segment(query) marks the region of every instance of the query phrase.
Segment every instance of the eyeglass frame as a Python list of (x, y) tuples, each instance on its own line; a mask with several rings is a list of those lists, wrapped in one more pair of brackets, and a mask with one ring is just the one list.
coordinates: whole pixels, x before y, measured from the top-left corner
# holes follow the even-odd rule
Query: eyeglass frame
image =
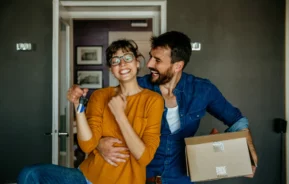
[[(109, 62), (111, 66), (116, 66), (120, 65), (122, 59), (123, 60), (126, 62), (124, 63), (130, 63), (136, 58), (134, 54), (132, 53), (134, 52), (127, 52), (125, 53), (121, 56), (115, 56), (111, 57), (111, 60), (110, 58)], [(126, 54), (131, 54), (133, 56), (132, 61), (125, 61), (127, 60), (123, 59)], [(112, 59), (114, 58), (119, 58), (120, 60), (120, 62), (118, 64), (114, 65), (112, 63)]]

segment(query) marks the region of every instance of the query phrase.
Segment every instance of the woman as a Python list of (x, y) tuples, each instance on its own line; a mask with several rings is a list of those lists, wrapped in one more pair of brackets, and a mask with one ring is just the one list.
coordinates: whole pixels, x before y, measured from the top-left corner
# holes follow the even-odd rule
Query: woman
[[(132, 40), (119, 40), (112, 43), (106, 50), (106, 59), (112, 73), (119, 81), (119, 86), (96, 90), (90, 97), (86, 112), (77, 112), (79, 103), (79, 99), (75, 99), (70, 89), (67, 96), (76, 108), (77, 130), (78, 142), (83, 151), (89, 154), (88, 158), (80, 165), (79, 170), (60, 167), (61, 166), (47, 165), (33, 166), (22, 171), (19, 177), (19, 184), (26, 183), (44, 183), (44, 179), (52, 175), (51, 183), (85, 183), (108, 184), (112, 183), (127, 184), (141, 184), (145, 183), (146, 171), (146, 165), (152, 160), (159, 143), (161, 120), (164, 104), (162, 97), (158, 94), (149, 90), (141, 88), (138, 84), (136, 78), (140, 64), (137, 59), (141, 56), (138, 51), (137, 45)], [(127, 147), (131, 157), (126, 159), (126, 162), (120, 164), (116, 167), (105, 161), (96, 148), (101, 137), (106, 137), (106, 136), (118, 138), (121, 142), (117, 146)], [(66, 182), (67, 176), (70, 181)], [(37, 181), (32, 179), (37, 177)]]

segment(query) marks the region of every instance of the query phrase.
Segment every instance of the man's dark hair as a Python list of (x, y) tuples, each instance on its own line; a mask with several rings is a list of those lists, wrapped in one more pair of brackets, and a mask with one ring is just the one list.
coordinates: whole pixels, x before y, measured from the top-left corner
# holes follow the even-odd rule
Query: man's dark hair
[(123, 52), (132, 52), (137, 60), (138, 59), (141, 57), (143, 57), (141, 53), (139, 52), (137, 44), (132, 40), (124, 39), (119, 39), (121, 40), (117, 40), (113, 42), (112, 42), (106, 50), (106, 65), (109, 67), (111, 67), (110, 60), (115, 53), (120, 49), (122, 49)]
[(161, 34), (160, 36), (151, 38), (151, 48), (154, 49), (158, 47), (162, 47), (167, 49), (171, 49), (171, 63), (174, 63), (180, 61), (184, 61), (184, 69), (188, 62), (189, 62), (192, 50), (191, 45), (191, 41), (189, 37), (183, 33), (176, 31), (172, 31)]

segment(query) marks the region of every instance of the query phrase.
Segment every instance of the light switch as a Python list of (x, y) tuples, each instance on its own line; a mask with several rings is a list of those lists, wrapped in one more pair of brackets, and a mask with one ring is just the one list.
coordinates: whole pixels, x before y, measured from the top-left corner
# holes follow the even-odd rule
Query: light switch
[(16, 50), (19, 51), (31, 51), (32, 49), (32, 44), (30, 43), (17, 43), (16, 46)]
[(195, 43), (191, 43), (192, 51), (200, 51), (201, 49), (201, 43), (197, 42), (193, 42)]

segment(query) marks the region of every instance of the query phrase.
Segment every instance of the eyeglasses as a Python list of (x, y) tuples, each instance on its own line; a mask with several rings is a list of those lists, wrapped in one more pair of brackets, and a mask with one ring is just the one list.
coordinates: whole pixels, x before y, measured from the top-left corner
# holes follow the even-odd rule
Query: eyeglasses
[(110, 59), (110, 64), (113, 66), (119, 65), (121, 61), (122, 58), (126, 63), (129, 63), (133, 61), (135, 57), (133, 53), (129, 52), (127, 53), (126, 53), (122, 56), (115, 56)]

